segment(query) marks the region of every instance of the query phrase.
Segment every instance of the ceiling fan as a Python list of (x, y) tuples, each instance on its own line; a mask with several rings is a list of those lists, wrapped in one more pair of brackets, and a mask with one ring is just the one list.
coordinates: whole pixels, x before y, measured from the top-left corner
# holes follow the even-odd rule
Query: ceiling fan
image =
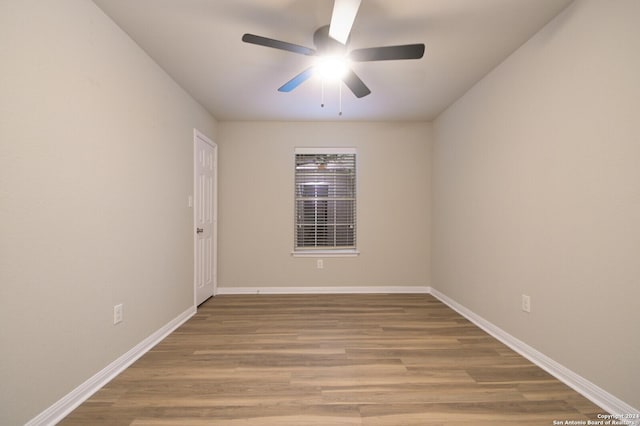
[(349, 66), (349, 61), (360, 62), (395, 60), (419, 59), (424, 56), (425, 44), (413, 44), (356, 49), (347, 53), (347, 49), (352, 26), (362, 0), (335, 0), (330, 25), (322, 26), (315, 31), (313, 37), (314, 49), (295, 44), (247, 33), (243, 35), (242, 41), (249, 43), (287, 51), (302, 55), (315, 56), (319, 58), (317, 63), (298, 74), (279, 88), (279, 92), (290, 92), (296, 88), (316, 73), (342, 80), (358, 99), (368, 95), (371, 91)]

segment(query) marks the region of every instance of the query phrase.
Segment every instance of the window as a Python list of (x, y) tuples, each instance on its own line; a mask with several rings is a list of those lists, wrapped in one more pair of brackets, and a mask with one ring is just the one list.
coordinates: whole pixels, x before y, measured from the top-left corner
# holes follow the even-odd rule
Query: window
[(356, 149), (323, 149), (297, 148), (295, 156), (295, 255), (338, 254), (356, 254)]

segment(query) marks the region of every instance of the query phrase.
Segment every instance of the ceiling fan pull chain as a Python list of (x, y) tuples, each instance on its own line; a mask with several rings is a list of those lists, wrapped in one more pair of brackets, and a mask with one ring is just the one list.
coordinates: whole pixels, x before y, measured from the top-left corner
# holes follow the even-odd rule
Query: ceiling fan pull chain
[(324, 108), (324, 79), (321, 79), (321, 107)]
[(342, 84), (339, 84), (339, 116), (342, 116)]

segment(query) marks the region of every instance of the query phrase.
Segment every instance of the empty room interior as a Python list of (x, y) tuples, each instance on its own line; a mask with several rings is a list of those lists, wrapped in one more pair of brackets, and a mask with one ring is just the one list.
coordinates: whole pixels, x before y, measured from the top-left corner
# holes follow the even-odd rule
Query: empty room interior
[[(0, 425), (99, 424), (504, 425), (599, 424), (640, 425), (640, 0), (561, 0), (0, 0)], [(321, 61), (336, 51), (344, 68), (338, 77), (320, 75)]]

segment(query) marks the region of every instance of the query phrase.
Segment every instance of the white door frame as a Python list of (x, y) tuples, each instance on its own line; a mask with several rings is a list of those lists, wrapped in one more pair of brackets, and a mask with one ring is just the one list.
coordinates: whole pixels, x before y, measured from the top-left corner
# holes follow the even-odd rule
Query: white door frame
[(193, 157), (193, 201), (192, 205), (193, 211), (193, 225), (192, 229), (193, 235), (193, 261), (194, 275), (193, 279), (194, 297), (194, 306), (198, 306), (197, 299), (197, 235), (196, 231), (197, 215), (196, 207), (197, 187), (197, 145), (199, 141), (203, 142), (211, 146), (214, 151), (214, 189), (213, 212), (213, 258), (212, 262), (213, 268), (213, 295), (215, 296), (217, 292), (217, 269), (218, 235), (217, 225), (218, 209), (218, 152), (217, 145), (209, 138), (201, 132), (194, 128)]

